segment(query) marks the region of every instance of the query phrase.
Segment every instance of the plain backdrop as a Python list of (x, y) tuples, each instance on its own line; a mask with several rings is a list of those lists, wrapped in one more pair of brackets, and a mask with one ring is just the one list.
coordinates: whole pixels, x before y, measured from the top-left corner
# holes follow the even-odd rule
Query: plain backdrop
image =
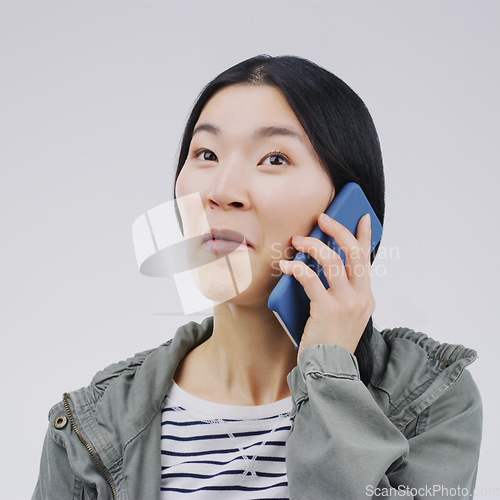
[(1, 500), (28, 499), (35, 485), (49, 407), (61, 399), (62, 393), (88, 384), (93, 374), (106, 365), (162, 343), (173, 335), (177, 326), (203, 317), (183, 317), (172, 279), (148, 278), (137, 272), (130, 225), (141, 213), (172, 198), (173, 170), (183, 127), (192, 103), (205, 83), (227, 67), (259, 53), (298, 55), (312, 60), (343, 78), (365, 101), (377, 125), (385, 160), (387, 188), (387, 212), (383, 245), (373, 281), (377, 305), (374, 320), (379, 327), (409, 326), (443, 342), (460, 343), (477, 350), (479, 359), (469, 367), (484, 397), (484, 434), (476, 497), (500, 497), (499, 465), (498, 340), (499, 264), (499, 89), (500, 2), (495, 0), (265, 1), (45, 1), (1, 0), (0, 5), (0, 81), (1, 353)]

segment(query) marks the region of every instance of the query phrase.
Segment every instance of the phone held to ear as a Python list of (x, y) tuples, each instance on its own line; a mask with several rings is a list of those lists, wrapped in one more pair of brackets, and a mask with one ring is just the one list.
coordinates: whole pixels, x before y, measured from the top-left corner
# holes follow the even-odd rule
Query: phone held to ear
[[(268, 300), (268, 307), (272, 310), (297, 349), (310, 313), (310, 301), (301, 284), (296, 280), (294, 276), (283, 274), (276, 286), (271, 293)], [(325, 212), (331, 217), (344, 226), (355, 236), (358, 223), (362, 216), (369, 213), (371, 218), (371, 253), (382, 237), (382, 227), (369, 202), (358, 184), (352, 182), (345, 185), (336, 196)], [(302, 261), (317, 273), (326, 289), (329, 287), (322, 267), (308, 254), (298, 252), (294, 259)], [(317, 238), (339, 254), (345, 265), (345, 255), (336, 244), (333, 238), (327, 235), (317, 225), (309, 236)]]

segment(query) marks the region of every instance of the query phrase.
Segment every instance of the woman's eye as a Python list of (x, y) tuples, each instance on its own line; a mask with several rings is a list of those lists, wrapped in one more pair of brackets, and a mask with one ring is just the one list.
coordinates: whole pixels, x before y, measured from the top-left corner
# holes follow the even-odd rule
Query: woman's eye
[(289, 161), (284, 155), (280, 154), (272, 154), (268, 156), (263, 160), (262, 164), (275, 166), (279, 166), (284, 165), (289, 163)]
[(195, 157), (205, 161), (217, 161), (217, 156), (212, 151), (208, 150), (202, 150), (195, 153)]

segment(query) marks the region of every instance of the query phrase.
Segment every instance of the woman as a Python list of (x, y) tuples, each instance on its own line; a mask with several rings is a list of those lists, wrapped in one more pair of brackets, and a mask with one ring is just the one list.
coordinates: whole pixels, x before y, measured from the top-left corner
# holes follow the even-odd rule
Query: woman
[[(358, 182), (382, 223), (384, 214), (384, 178), (378, 138), (368, 111), (357, 95), (333, 74), (300, 58), (257, 56), (228, 69), (206, 86), (195, 104), (185, 130), (176, 175), (175, 194), (179, 201), (195, 193), (201, 198), (203, 212), (180, 208), (184, 236), (211, 235), (203, 239), (194, 257), (230, 255), (231, 273), (224, 258), (196, 270), (195, 279), (203, 293), (216, 302), (213, 318), (179, 328), (173, 341), (97, 373), (89, 387), (69, 394), (52, 409), (35, 498), (249, 498), (346, 499), (425, 496), (467, 498), (475, 485), (481, 430), (481, 403), (477, 388), (465, 367), (475, 359), (475, 352), (460, 346), (442, 344), (409, 329), (374, 330), (371, 319), (375, 304), (370, 285), (370, 233), (370, 219), (362, 217), (355, 236), (322, 213), (346, 182)], [(282, 272), (296, 277), (311, 300), (310, 315), (297, 352), (266, 303), (279, 278), (277, 262)], [(308, 253), (321, 263), (330, 286), (327, 290), (306, 266), (291, 260), (295, 251)], [(335, 252), (308, 235), (316, 223), (337, 242), (346, 255), (345, 267)], [(230, 292), (239, 279), (248, 283), (236, 295)]]

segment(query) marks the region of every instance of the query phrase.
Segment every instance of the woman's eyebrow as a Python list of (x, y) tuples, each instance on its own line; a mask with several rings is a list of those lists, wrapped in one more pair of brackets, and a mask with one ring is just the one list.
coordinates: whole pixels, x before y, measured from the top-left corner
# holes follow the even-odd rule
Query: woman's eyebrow
[(254, 136), (257, 138), (265, 138), (275, 136), (277, 135), (294, 137), (298, 139), (303, 142), (304, 140), (303, 134), (298, 131), (286, 127), (276, 126), (270, 126), (266, 127), (263, 127), (256, 130)]
[[(303, 142), (304, 140), (303, 134), (298, 131), (286, 127), (278, 126), (268, 126), (257, 129), (254, 133), (254, 138), (265, 138), (275, 136), (277, 135), (294, 137), (298, 139)], [(207, 123), (201, 124), (196, 127), (193, 132), (193, 136), (198, 132), (205, 131), (218, 136), (223, 134), (222, 133), (221, 129), (212, 124)]]
[(192, 136), (194, 136), (197, 132), (206, 131), (215, 135), (221, 135), (221, 130), (217, 127), (214, 125), (206, 123), (207, 124), (201, 124), (195, 127), (193, 131)]

